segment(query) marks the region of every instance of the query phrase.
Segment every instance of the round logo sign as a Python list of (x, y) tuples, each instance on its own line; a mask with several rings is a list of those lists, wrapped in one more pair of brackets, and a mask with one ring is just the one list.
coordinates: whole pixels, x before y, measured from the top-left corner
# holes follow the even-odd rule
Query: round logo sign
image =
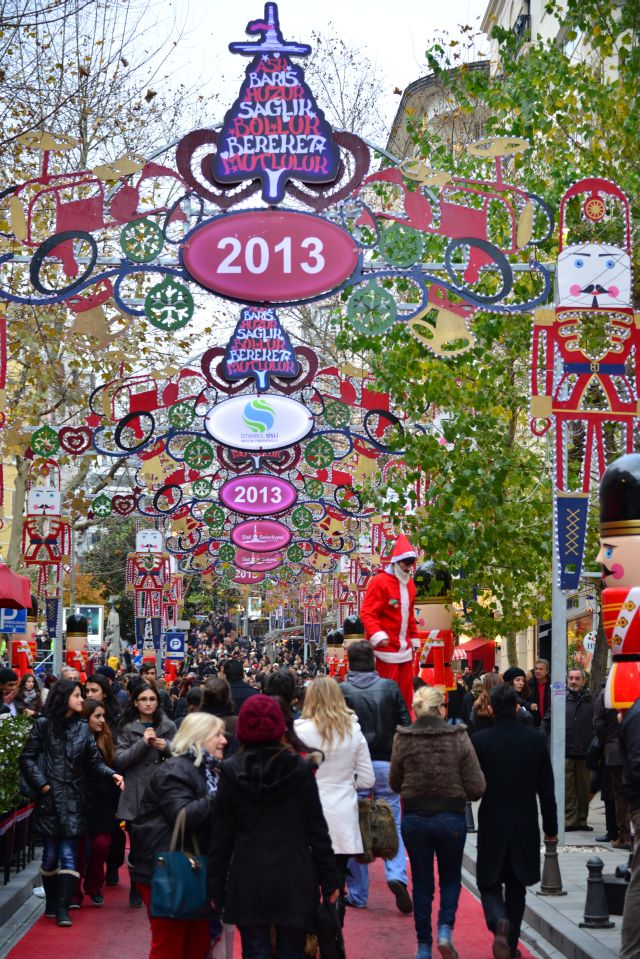
[(252, 394), (239, 395), (223, 401), (212, 408), (205, 417), (205, 428), (208, 434), (219, 443), (234, 449), (255, 452), (280, 449), (296, 444), (310, 433), (314, 424), (313, 415), (303, 404), (287, 397), (269, 393), (256, 395)]
[(220, 489), (220, 499), (224, 506), (238, 513), (251, 516), (274, 515), (284, 512), (294, 505), (298, 495), (294, 486), (290, 483), (274, 476), (261, 474), (251, 474), (231, 478)]
[(232, 542), (243, 549), (260, 553), (269, 552), (286, 547), (292, 538), (292, 532), (283, 524), (274, 520), (264, 520), (246, 521), (237, 525), (231, 530), (230, 537)]
[(284, 559), (284, 554), (280, 552), (267, 554), (252, 552), (243, 549), (239, 549), (236, 553), (234, 560), (235, 565), (240, 569), (246, 570), (256, 573), (264, 573), (276, 568), (281, 565)]
[(244, 303), (279, 304), (306, 302), (333, 293), (348, 280), (360, 265), (361, 253), (355, 240), (346, 230), (323, 218), (309, 213), (287, 210), (266, 211), (262, 209), (221, 215), (198, 226), (185, 239), (181, 248), (182, 265), (192, 278), (203, 287), (228, 299)]

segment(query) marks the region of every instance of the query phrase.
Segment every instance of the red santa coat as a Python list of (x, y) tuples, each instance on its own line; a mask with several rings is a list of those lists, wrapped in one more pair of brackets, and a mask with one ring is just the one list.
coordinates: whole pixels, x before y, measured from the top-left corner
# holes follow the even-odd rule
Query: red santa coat
[(401, 583), (395, 575), (382, 570), (369, 580), (360, 612), (360, 617), (364, 625), (366, 637), (373, 647), (376, 658), (382, 662), (398, 664), (412, 661), (414, 650), (421, 645), (414, 613), (415, 585), (411, 577), (406, 585)]

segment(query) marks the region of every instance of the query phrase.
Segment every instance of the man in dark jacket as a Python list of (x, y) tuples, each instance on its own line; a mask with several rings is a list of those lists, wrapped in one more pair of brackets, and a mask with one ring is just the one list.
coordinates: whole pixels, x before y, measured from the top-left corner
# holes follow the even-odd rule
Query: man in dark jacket
[[(605, 708), (603, 687), (595, 698), (593, 724), (594, 734), (604, 748), (604, 757), (607, 774), (609, 778), (609, 791), (613, 793), (612, 799), (606, 799), (606, 784), (603, 780), (602, 797), (605, 803), (607, 831), (604, 837), (596, 837), (596, 842), (611, 841), (614, 848), (631, 850), (631, 841), (628, 803), (622, 784), (622, 770), (620, 750), (620, 724), (617, 710)], [(615, 815), (612, 815), (613, 809), (608, 808), (610, 803), (615, 808)]]
[(550, 669), (548, 660), (540, 659), (534, 663), (534, 676), (528, 683), (528, 697), (529, 707), (536, 728), (540, 727), (544, 718), (550, 713), (551, 700), (549, 674)]
[(525, 905), (526, 887), (540, 880), (540, 842), (537, 801), (539, 797), (545, 838), (557, 837), (557, 817), (552, 766), (544, 735), (517, 720), (518, 699), (514, 687), (504, 683), (491, 691), (490, 702), (494, 715), (494, 726), (473, 735), (472, 741), (486, 780), (486, 789), (479, 808), (476, 879), (487, 925), (494, 934), (493, 952), (495, 959), (515, 957)]
[(237, 659), (229, 659), (224, 663), (223, 670), (225, 676), (229, 684), (232, 698), (235, 708), (235, 714), (237, 715), (244, 702), (251, 697), (259, 693), (259, 690), (247, 684), (244, 680), (244, 669), (241, 661)]
[[(397, 682), (380, 677), (376, 670), (373, 648), (365, 640), (350, 644), (347, 650), (349, 669), (346, 680), (341, 686), (347, 705), (355, 712), (368, 745), (376, 777), (373, 789), (374, 797), (385, 800), (391, 807), (397, 827), (399, 846), (397, 856), (384, 862), (387, 884), (395, 896), (398, 909), (407, 914), (412, 912), (412, 902), (407, 889), (406, 853), (400, 834), (400, 797), (389, 786), (389, 768), (396, 726), (410, 726), (411, 719), (403, 696)], [(348, 865), (348, 904), (360, 908), (366, 907), (368, 898), (368, 866), (351, 858)]]
[(590, 772), (585, 763), (585, 757), (593, 736), (594, 701), (589, 691), (585, 686), (585, 674), (581, 668), (573, 668), (568, 671), (567, 682), (566, 710), (565, 769), (565, 831), (594, 831), (587, 823), (589, 808)]
[(620, 753), (622, 764), (622, 783), (629, 805), (629, 813), (634, 832), (634, 842), (630, 881), (627, 887), (623, 914), (620, 959), (636, 959), (640, 954), (640, 697), (627, 713), (622, 723), (620, 733)]

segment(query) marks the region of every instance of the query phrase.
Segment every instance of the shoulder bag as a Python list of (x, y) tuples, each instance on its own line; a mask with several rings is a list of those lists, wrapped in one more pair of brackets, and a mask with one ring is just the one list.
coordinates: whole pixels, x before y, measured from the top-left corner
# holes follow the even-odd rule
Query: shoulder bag
[[(206, 891), (207, 857), (200, 854), (199, 846), (195, 836), (190, 837), (194, 852), (185, 851), (186, 810), (182, 809), (176, 819), (168, 851), (155, 854), (152, 867), (150, 913), (151, 918), (163, 918), (187, 920), (208, 918), (210, 911)], [(181, 847), (177, 850), (178, 841)]]
[(365, 864), (373, 862), (377, 858), (388, 860), (393, 858), (397, 854), (399, 846), (396, 826), (392, 810), (388, 803), (382, 800), (369, 797), (358, 801), (359, 822), (363, 845), (363, 852), (355, 856), (357, 861)]

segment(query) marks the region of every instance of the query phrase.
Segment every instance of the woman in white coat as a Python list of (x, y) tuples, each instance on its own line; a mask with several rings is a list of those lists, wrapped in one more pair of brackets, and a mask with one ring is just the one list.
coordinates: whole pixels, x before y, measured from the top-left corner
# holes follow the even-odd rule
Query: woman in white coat
[(316, 780), (336, 859), (343, 881), (340, 915), (344, 913), (344, 885), (349, 857), (362, 852), (363, 848), (359, 825), (357, 789), (369, 789), (374, 785), (375, 775), (367, 744), (354, 712), (348, 708), (337, 682), (330, 677), (320, 676), (313, 680), (306, 689), (302, 716), (294, 724), (297, 735), (308, 748), (321, 751), (324, 758), (317, 772)]

